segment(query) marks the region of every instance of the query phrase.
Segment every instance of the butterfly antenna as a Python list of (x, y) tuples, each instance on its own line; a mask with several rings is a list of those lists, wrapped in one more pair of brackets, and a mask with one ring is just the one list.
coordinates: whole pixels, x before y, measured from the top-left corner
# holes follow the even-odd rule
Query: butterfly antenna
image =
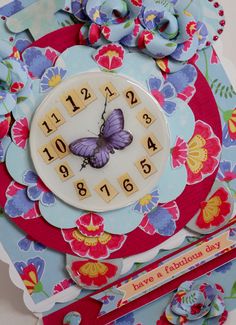
[(103, 122), (100, 128), (100, 135), (102, 133), (106, 120), (105, 119), (106, 109), (107, 107), (108, 95), (106, 95), (105, 103), (103, 112), (101, 118)]
[(87, 159), (86, 157), (83, 161), (83, 163), (81, 165), (80, 171), (82, 171), (85, 167), (86, 169), (86, 167), (89, 163), (88, 157)]

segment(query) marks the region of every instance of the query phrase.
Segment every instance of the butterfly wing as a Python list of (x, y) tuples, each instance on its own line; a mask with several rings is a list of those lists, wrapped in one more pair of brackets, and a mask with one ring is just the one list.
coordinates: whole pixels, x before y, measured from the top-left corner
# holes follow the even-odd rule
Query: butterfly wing
[(104, 127), (102, 131), (104, 138), (108, 138), (114, 134), (123, 130), (124, 126), (124, 118), (123, 113), (121, 109), (114, 109), (105, 122)]
[(97, 168), (101, 168), (105, 166), (108, 162), (109, 161), (109, 157), (110, 151), (108, 146), (101, 146), (103, 147), (98, 147), (95, 152), (93, 156), (89, 158), (89, 163), (92, 167)]
[(131, 133), (127, 131), (123, 130), (114, 134), (108, 139), (107, 139), (114, 149), (119, 150), (121, 150), (128, 146), (133, 140), (133, 137)]
[(76, 140), (69, 145), (70, 151), (75, 155), (80, 156), (85, 158), (89, 158), (93, 156), (98, 146), (97, 141), (98, 143), (98, 138), (96, 137), (86, 137), (88, 138), (83, 138)]

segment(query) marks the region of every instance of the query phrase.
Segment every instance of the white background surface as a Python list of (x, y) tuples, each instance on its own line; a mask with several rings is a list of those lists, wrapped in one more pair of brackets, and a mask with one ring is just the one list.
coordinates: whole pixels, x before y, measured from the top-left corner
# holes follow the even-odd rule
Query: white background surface
[[(37, 325), (37, 319), (25, 308), (23, 301), (22, 292), (11, 283), (8, 273), (8, 266), (0, 262), (0, 325)], [(221, 0), (220, 2), (224, 7), (227, 25), (219, 43), (215, 47), (217, 50), (235, 88), (236, 89), (236, 36), (236, 2), (232, 0)], [(235, 325), (236, 311), (230, 315), (227, 325)], [(0, 0), (1, 6), (4, 2), (4, 0)], [(51, 325), (57, 325), (56, 323)]]

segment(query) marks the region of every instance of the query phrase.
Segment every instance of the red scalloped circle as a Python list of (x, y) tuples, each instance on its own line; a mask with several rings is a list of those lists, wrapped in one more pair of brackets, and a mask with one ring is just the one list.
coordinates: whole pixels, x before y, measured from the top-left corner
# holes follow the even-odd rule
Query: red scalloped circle
[[(211, 90), (205, 78), (198, 68), (198, 78), (195, 85), (197, 92), (189, 104), (195, 116), (195, 120), (202, 120), (211, 126), (216, 136), (222, 140), (222, 131), (220, 118), (218, 108)], [(15, 218), (10, 220), (32, 237), (32, 238), (48, 247), (63, 253), (74, 254), (69, 245), (64, 240), (60, 229), (54, 227), (42, 218), (31, 220), (25, 220), (21, 218)], [(187, 186), (181, 196), (175, 200), (180, 210), (180, 218), (177, 222), (177, 227), (176, 232), (182, 229), (188, 222), (198, 211), (200, 203), (205, 200), (215, 180), (217, 169), (213, 174), (206, 178), (200, 183), (195, 185)], [(125, 257), (144, 252), (160, 244), (170, 238), (161, 236), (157, 234), (151, 236), (144, 233), (141, 229), (137, 229), (128, 234), (125, 242), (122, 248), (118, 251), (111, 254), (109, 258), (118, 258)], [(47, 35), (31, 45), (41, 47), (50, 46), (62, 53), (67, 48), (77, 44), (78, 36), (80, 25), (73, 25), (54, 32)], [(0, 205), (4, 207), (6, 200), (5, 192), (7, 188), (12, 180), (6, 169), (5, 164), (0, 164), (0, 177), (1, 181), (0, 192)]]

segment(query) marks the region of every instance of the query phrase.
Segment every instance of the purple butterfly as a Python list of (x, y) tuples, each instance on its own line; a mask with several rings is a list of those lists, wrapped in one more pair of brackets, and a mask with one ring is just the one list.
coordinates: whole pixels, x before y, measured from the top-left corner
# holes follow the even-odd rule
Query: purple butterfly
[(124, 117), (123, 113), (121, 109), (114, 109), (108, 117), (106, 121), (105, 119), (100, 129), (99, 137), (87, 137), (76, 140), (69, 145), (70, 150), (73, 154), (86, 158), (81, 166), (81, 170), (88, 164), (95, 168), (102, 168), (108, 163), (109, 159), (109, 154), (113, 154), (116, 152), (113, 150), (121, 150), (125, 148), (133, 141), (133, 137), (130, 132), (124, 130)]

